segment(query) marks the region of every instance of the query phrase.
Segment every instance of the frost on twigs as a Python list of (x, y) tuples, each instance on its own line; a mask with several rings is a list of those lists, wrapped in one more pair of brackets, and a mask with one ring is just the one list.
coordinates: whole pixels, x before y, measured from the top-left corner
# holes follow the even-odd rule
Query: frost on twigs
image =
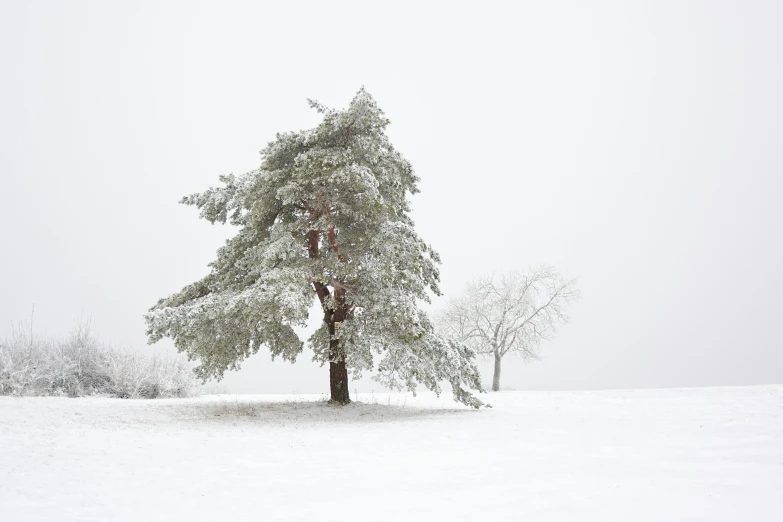
[(46, 338), (33, 333), (25, 328), (14, 328), (13, 333), (10, 337), (0, 340), (0, 395), (47, 395), (75, 397), (97, 395), (125, 398), (189, 397), (198, 393), (198, 382), (193, 374), (192, 367), (181, 355), (169, 356), (156, 355), (148, 356), (137, 352), (118, 349), (99, 342), (93, 335), (91, 322), (82, 319), (66, 339)]
[(146, 316), (150, 343), (170, 336), (179, 350), (199, 361), (198, 374), (202, 379), (218, 378), (264, 346), (275, 356), (294, 361), (304, 347), (292, 328), (303, 325), (316, 295), (323, 309), (323, 325), (308, 341), (317, 362), (341, 368), (330, 373), (344, 392), (339, 402), (349, 402), (343, 371), (359, 376), (365, 371), (375, 372), (374, 378), (389, 387), (414, 391), (418, 383), (439, 394), (442, 381), (450, 383), (456, 401), (475, 407), (482, 404), (470, 391), (483, 391), (470, 347), (439, 337), (417, 303), (439, 293), (438, 254), (415, 232), (407, 194), (416, 194), (418, 180), (410, 163), (393, 147), (385, 133), (389, 121), (373, 98), (362, 88), (345, 110), (333, 110), (309, 99), (308, 103), (324, 117), (319, 127), (305, 131), (280, 133), (263, 149), (260, 168), (239, 176), (231, 174), (219, 177), (223, 185), (183, 198), (182, 202), (197, 207), (205, 220), (239, 226), (238, 234), (221, 247), (205, 278), (158, 302)]
[(461, 296), (451, 299), (447, 306), (436, 316), (439, 331), (448, 338), (467, 345), (479, 354), (493, 357), (495, 364), (492, 388), (494, 392), (500, 390), (501, 359), (509, 352), (514, 352), (526, 359), (537, 359), (539, 344), (554, 337), (558, 324), (568, 322), (567, 307), (580, 297), (576, 279), (562, 278), (553, 267), (542, 266), (529, 269), (526, 273), (512, 272), (497, 278), (493, 276), (480, 278), (469, 283)]

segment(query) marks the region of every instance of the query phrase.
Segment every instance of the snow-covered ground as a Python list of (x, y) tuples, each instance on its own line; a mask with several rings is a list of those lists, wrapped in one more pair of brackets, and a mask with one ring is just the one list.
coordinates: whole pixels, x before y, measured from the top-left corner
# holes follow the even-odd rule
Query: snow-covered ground
[(477, 412), (451, 403), (449, 397), (359, 394), (359, 402), (343, 408), (329, 407), (314, 396), (210, 396), (193, 399), (149, 400), (37, 398), (0, 398), (0, 521), (9, 522), (36, 520), (221, 521), (225, 520), (412, 521), (522, 521), (783, 521), (783, 386), (599, 392), (504, 392), (488, 396), (494, 408)]

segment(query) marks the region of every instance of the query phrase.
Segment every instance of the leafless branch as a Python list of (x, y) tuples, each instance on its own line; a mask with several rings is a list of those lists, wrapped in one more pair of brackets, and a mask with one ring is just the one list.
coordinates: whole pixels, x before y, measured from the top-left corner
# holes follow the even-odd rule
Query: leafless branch
[(557, 326), (570, 320), (566, 313), (568, 305), (580, 297), (575, 280), (564, 279), (550, 266), (533, 267), (524, 274), (514, 272), (497, 277), (493, 276), (476, 279), (468, 284), (464, 293), (457, 298), (453, 298), (437, 316), (438, 327), (445, 335), (468, 345), (480, 354), (497, 354), (501, 357), (510, 352), (515, 352), (526, 358), (537, 358), (539, 344), (554, 337)]

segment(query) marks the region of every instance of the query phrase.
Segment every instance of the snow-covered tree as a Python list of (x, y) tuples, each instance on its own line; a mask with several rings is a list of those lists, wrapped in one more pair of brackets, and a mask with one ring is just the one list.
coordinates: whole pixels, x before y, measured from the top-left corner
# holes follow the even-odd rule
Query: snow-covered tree
[(239, 232), (219, 249), (208, 276), (159, 301), (145, 316), (150, 344), (169, 336), (177, 348), (200, 362), (196, 372), (202, 379), (219, 378), (265, 344), (272, 354), (293, 362), (304, 347), (292, 327), (304, 325), (316, 294), (323, 309), (323, 325), (308, 339), (316, 361), (329, 364), (331, 401), (342, 404), (349, 403), (348, 370), (357, 378), (365, 371), (376, 371), (375, 379), (389, 388), (415, 390), (417, 382), (440, 394), (440, 382), (449, 381), (456, 401), (477, 407), (482, 404), (469, 390), (482, 390), (474, 352), (464, 345), (437, 335), (428, 316), (416, 305), (419, 300), (429, 302), (429, 292), (439, 295), (438, 254), (415, 233), (407, 195), (417, 193), (417, 178), (410, 163), (393, 147), (385, 133), (389, 121), (371, 96), (362, 87), (346, 110), (333, 110), (308, 99), (309, 104), (324, 117), (315, 129), (280, 134), (261, 153), (261, 167), (240, 176), (220, 176), (222, 186), (183, 198), (182, 203), (196, 206), (207, 221), (234, 224)]
[(446, 306), (436, 317), (438, 331), (454, 342), (466, 344), (477, 352), (494, 358), (493, 391), (498, 391), (500, 386), (501, 360), (508, 352), (515, 352), (527, 359), (537, 359), (540, 343), (551, 338), (555, 333), (557, 324), (569, 321), (565, 311), (568, 304), (580, 297), (575, 280), (565, 280), (551, 267), (544, 266), (529, 270), (526, 274), (512, 272), (497, 278), (493, 276), (480, 278), (470, 282), (459, 297), (451, 299)]

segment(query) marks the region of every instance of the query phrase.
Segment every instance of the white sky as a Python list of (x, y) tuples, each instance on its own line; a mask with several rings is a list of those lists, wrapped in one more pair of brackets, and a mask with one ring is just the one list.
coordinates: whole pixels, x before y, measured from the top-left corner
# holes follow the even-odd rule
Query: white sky
[[(199, 220), (195, 209), (176, 204), (181, 197), (216, 184), (218, 174), (249, 171), (259, 165), (258, 151), (280, 131), (313, 127), (318, 120), (305, 98), (343, 108), (363, 84), (391, 118), (391, 141), (410, 159), (422, 180), (412, 206), (420, 235), (442, 254), (442, 291), (454, 295), (471, 276), (547, 262), (580, 279), (583, 300), (572, 309), (572, 320), (544, 350), (544, 362), (529, 365), (506, 359), (502, 383), (505, 387), (555, 389), (751, 384), (783, 381), (781, 199), (783, 182), (783, 3), (738, 1), (432, 3), (238, 2), (0, 1), (0, 337), (10, 332), (12, 322), (28, 319), (33, 305), (38, 333), (65, 334), (79, 314), (91, 315), (102, 340), (147, 351), (172, 349), (169, 341), (146, 348), (142, 315), (158, 299), (203, 276), (216, 249), (233, 231)], [(223, 382), (233, 392), (326, 392), (329, 372), (312, 364), (307, 351), (294, 367), (261, 352)], [(365, 380), (350, 387), (368, 391), (380, 387)]]

